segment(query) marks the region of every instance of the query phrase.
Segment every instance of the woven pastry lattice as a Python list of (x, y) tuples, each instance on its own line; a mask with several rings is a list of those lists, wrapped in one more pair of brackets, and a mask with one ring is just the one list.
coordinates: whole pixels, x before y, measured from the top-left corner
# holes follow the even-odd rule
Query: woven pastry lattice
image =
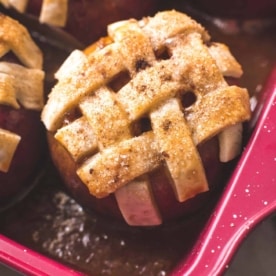
[[(43, 101), (44, 97), (43, 93), (44, 71), (42, 71), (42, 67), (43, 59), (41, 51), (32, 39), (27, 29), (17, 21), (3, 14), (0, 14), (0, 99), (0, 104), (3, 105), (9, 106), (15, 109), (19, 109), (22, 106), (27, 109), (41, 110), (44, 103)], [(0, 128), (0, 171), (8, 172), (17, 147), (22, 137), (5, 129)], [(4, 61), (3, 58), (11, 52), (12, 52), (22, 64)]]
[[(106, 46), (100, 44), (88, 56), (77, 50), (73, 52), (56, 74), (58, 81), (51, 93), (42, 114), (42, 118), (48, 130), (54, 132), (56, 137), (67, 149), (79, 165), (77, 173), (89, 189), (90, 193), (100, 198), (114, 192), (120, 206), (126, 205), (131, 200), (140, 205), (152, 197), (149, 183), (146, 174), (165, 163), (170, 175), (172, 185), (178, 201), (184, 201), (198, 193), (208, 189), (204, 169), (196, 146), (219, 133), (229, 126), (239, 123), (249, 118), (248, 94), (246, 90), (226, 83), (224, 76), (240, 77), (242, 70), (225, 45), (211, 42), (208, 34), (203, 27), (186, 15), (175, 11), (167, 11), (139, 21), (131, 20), (114, 23), (107, 28), (110, 41)], [(77, 109), (80, 114), (76, 120), (64, 126), (64, 114)], [(137, 126), (146, 118), (150, 123), (150, 127), (145, 131), (137, 131)], [(192, 102), (188, 104), (182, 103), (186, 95), (192, 96)]]

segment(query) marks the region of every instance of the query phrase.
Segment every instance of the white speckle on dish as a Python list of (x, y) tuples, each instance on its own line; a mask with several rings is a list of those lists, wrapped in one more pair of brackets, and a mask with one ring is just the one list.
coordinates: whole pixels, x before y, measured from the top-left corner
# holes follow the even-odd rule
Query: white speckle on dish
[(83, 244), (86, 248), (89, 244), (90, 240), (90, 235), (89, 234), (85, 234), (84, 236), (83, 234), (82, 241)]
[(61, 248), (57, 248), (55, 251), (56, 255), (59, 257), (63, 257), (63, 252)]
[(213, 249), (212, 248), (211, 253), (215, 253), (215, 250)]
[(233, 218), (236, 219), (238, 216), (235, 214), (233, 214)]
[(105, 241), (106, 240), (108, 239), (108, 235), (104, 234), (103, 233), (102, 237)]
[(219, 236), (215, 237), (220, 241), (223, 239)]
[(85, 263), (90, 263), (92, 260), (95, 254), (93, 251), (85, 260)]
[(64, 229), (65, 232), (70, 232), (71, 229), (70, 226), (66, 226)]
[(247, 188), (245, 189), (246, 197), (250, 197), (250, 189)]
[(98, 236), (97, 235), (94, 239), (95, 244), (96, 243), (99, 243), (100, 241), (100, 237)]
[(125, 241), (123, 240), (121, 240), (120, 243), (121, 246), (125, 246)]
[[(256, 92), (260, 92), (261, 91), (263, 86), (260, 84), (258, 84), (255, 89)], [(256, 101), (256, 105), (257, 104), (257, 100), (256, 97), (254, 97)], [(252, 96), (252, 98), (253, 98), (253, 97)]]
[(236, 225), (234, 223), (230, 223), (230, 227), (234, 227)]

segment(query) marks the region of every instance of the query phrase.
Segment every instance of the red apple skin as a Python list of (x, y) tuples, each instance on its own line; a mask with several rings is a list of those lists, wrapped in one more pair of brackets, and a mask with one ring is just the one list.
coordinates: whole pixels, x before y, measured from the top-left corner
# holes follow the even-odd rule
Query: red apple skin
[(208, 14), (221, 17), (235, 18), (242, 19), (250, 19), (271, 18), (276, 18), (276, 0), (235, 0), (231, 1), (211, 0), (189, 0), (188, 2), (194, 7), (207, 13)]
[(28, 188), (32, 183), (34, 176), (42, 162), (42, 157), (45, 153), (46, 143), (44, 128), (40, 120), (40, 113), (37, 111), (27, 110), (23, 108), (17, 109), (8, 106), (0, 105), (0, 128), (8, 130), (21, 136), (21, 139), (15, 153), (10, 167), (8, 173), (0, 172), (0, 207), (3, 207), (4, 203), (8, 204), (16, 198), (20, 193), (24, 193), (24, 190)]
[[(67, 24), (64, 29), (71, 34), (86, 46), (106, 34), (106, 26), (110, 23), (120, 20), (131, 18), (135, 18), (139, 19), (144, 16), (151, 15), (157, 11), (159, 4), (162, 0), (105, 0), (70, 0), (69, 3)], [(27, 9), (27, 13), (33, 14), (39, 16), (42, 0), (30, 0)]]
[[(81, 1), (77, 0), (71, 0), (69, 3), (69, 19), (64, 29), (75, 37), (85, 45), (89, 45), (101, 37), (106, 35), (106, 25), (115, 21), (127, 19), (132, 17), (139, 19), (144, 16), (150, 15), (156, 12), (159, 6), (160, 0), (151, 0), (147, 1), (139, 0), (99, 0), (93, 1), (85, 0)], [(217, 139), (215, 138), (203, 145), (198, 147), (206, 170), (207, 176), (210, 186), (211, 192), (201, 194), (183, 203), (177, 201), (170, 185), (166, 179), (165, 174), (162, 168), (151, 173), (150, 177), (154, 194), (161, 213), (165, 221), (176, 219), (182, 216), (189, 215), (196, 212), (207, 203), (213, 191), (221, 178), (221, 165), (218, 159), (218, 148)], [(60, 174), (61, 178), (68, 190), (75, 199), (88, 209), (98, 212), (106, 216), (123, 220), (122, 216), (118, 208), (114, 194), (102, 199), (98, 199), (91, 195), (86, 187), (79, 178), (76, 173), (77, 166), (65, 148), (55, 139), (51, 133), (48, 133), (48, 141), (50, 153), (54, 164)], [(41, 8), (41, 4), (42, 0), (30, 0), (27, 12), (38, 16)]]
[(58, 172), (65, 186), (70, 194), (83, 206), (89, 210), (97, 212), (108, 217), (112, 217), (118, 219), (123, 219), (117, 205), (115, 198), (113, 195), (106, 197), (107, 198), (98, 199), (90, 194), (88, 189), (85, 185), (80, 179), (76, 173), (77, 168), (76, 164), (68, 152), (54, 137), (52, 133), (48, 132), (47, 134), (49, 149), (54, 165)]
[(190, 216), (197, 213), (202, 207), (207, 205), (219, 185), (223, 186), (223, 182), (225, 182), (225, 175), (224, 168), (223, 164), (219, 160), (219, 147), (217, 138), (215, 137), (201, 145), (198, 148), (205, 171), (209, 186), (209, 191), (204, 193), (199, 194), (193, 198), (181, 203), (176, 200), (174, 193), (165, 175), (165, 172), (162, 168), (150, 174), (152, 186), (153, 191), (156, 196), (156, 200), (161, 212), (163, 218), (166, 221), (174, 220), (175, 219), (186, 216)]
[[(184, 216), (194, 214), (203, 206), (207, 204), (216, 188), (218, 184), (222, 185), (222, 173), (223, 175), (222, 165), (219, 161), (218, 156), (218, 143), (215, 137), (203, 145), (199, 147), (199, 151), (206, 170), (206, 172), (210, 187), (210, 192), (203, 193), (183, 203), (178, 202), (168, 181), (162, 168), (155, 171), (150, 174), (153, 192), (163, 218), (164, 222), (172, 221)], [(76, 173), (77, 166), (65, 148), (54, 138), (53, 134), (48, 133), (48, 142), (50, 151), (54, 165), (56, 168), (69, 193), (83, 206), (90, 211), (95, 211), (106, 217), (122, 220), (122, 216), (118, 208), (115, 198), (113, 194), (100, 200), (90, 194), (87, 187), (82, 182), (79, 178)]]

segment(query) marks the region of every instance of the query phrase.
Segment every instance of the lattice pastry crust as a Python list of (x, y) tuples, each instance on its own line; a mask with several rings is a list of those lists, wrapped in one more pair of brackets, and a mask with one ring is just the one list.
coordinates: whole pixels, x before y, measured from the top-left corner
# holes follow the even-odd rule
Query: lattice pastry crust
[[(7, 16), (0, 14), (0, 58), (1, 58), (10, 51), (21, 61), (22, 65), (10, 62), (0, 61), (0, 104), (7, 105), (19, 110), (21, 105), (26, 109), (41, 110), (44, 104), (43, 95), (43, 85), (45, 72), (42, 69), (42, 64), (43, 58), (40, 50), (32, 39), (26, 28), (18, 22)], [(16, 149), (19, 143), (21, 138), (16, 134), (0, 128), (0, 171), (7, 172), (9, 168)]]
[[(242, 121), (248, 120), (250, 116), (248, 93), (246, 89), (228, 85), (223, 76), (241, 77), (242, 69), (224, 44), (210, 42), (210, 37), (203, 27), (186, 15), (175, 11), (165, 11), (139, 21), (132, 19), (115, 23), (108, 26), (108, 39), (99, 41), (87, 55), (77, 50), (70, 55), (56, 74), (58, 81), (49, 96), (48, 101), (42, 113), (42, 119), (47, 129), (55, 134), (55, 138), (69, 151), (72, 157), (78, 165), (77, 174), (93, 195), (100, 198), (115, 193), (118, 204), (127, 222), (132, 225), (151, 225), (160, 224), (162, 220), (152, 194), (147, 173), (165, 163), (170, 175), (172, 187), (178, 200), (182, 202), (208, 189), (205, 172), (197, 149), (197, 145), (231, 128), (240, 127)], [(133, 125), (146, 116), (150, 122), (152, 128), (138, 135), (133, 133)], [(194, 103), (187, 107), (182, 106), (182, 96), (192, 91), (196, 99)], [(64, 125), (64, 116), (76, 109), (81, 113), (75, 121)], [(127, 75), (128, 81), (115, 89), (114, 82), (122, 75)], [(226, 153), (220, 153), (224, 159), (233, 158)], [(224, 136), (220, 139), (222, 144), (228, 138)]]

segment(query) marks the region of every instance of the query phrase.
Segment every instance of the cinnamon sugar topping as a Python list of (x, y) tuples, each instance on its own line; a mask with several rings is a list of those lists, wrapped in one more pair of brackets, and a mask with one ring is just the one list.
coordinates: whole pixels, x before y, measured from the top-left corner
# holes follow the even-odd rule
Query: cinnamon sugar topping
[[(139, 21), (132, 19), (115, 23), (108, 26), (109, 43), (96, 51), (89, 51), (87, 55), (77, 50), (73, 52), (57, 75), (58, 82), (51, 92), (47, 103), (42, 113), (42, 119), (48, 130), (55, 133), (56, 137), (67, 149), (77, 162), (81, 156), (86, 155), (86, 160), (78, 166), (77, 173), (92, 195), (99, 197), (104, 197), (111, 193), (115, 193), (118, 204), (128, 224), (143, 224), (143, 208), (135, 209), (133, 205), (139, 205), (136, 195), (140, 195), (140, 204), (147, 199), (147, 224), (162, 223), (146, 174), (165, 163), (170, 173), (173, 188), (177, 199), (182, 202), (209, 189), (204, 169), (197, 149), (197, 145), (221, 133), (227, 128), (249, 119), (250, 115), (248, 93), (246, 89), (228, 85), (223, 76), (239, 77), (242, 73), (241, 67), (224, 44), (211, 44), (209, 35), (203, 27), (186, 15), (175, 11), (165, 11)], [(147, 117), (151, 124), (151, 129), (135, 137), (130, 125)], [(115, 91), (109, 83), (122, 72), (128, 72), (131, 80)], [(66, 126), (62, 126), (64, 114), (77, 107), (81, 112), (81, 118)], [(191, 105), (183, 106), (181, 102), (181, 95), (192, 92), (195, 99)], [(83, 127), (82, 134), (76, 136), (75, 127)], [(78, 145), (78, 140), (85, 141), (89, 135), (89, 143)], [(161, 57), (166, 50), (166, 58)]]
[[(43, 83), (45, 74), (42, 70), (42, 62), (43, 60), (42, 53), (33, 40), (25, 27), (15, 20), (2, 14), (0, 16), (0, 58), (4, 57), (7, 53), (12, 52), (22, 64), (18, 64), (4, 61), (0, 61), (0, 104), (7, 105), (17, 109), (21, 106), (28, 109), (41, 110), (44, 104), (43, 97)], [(19, 135), (0, 129), (0, 170), (6, 172), (8, 171), (12, 159), (20, 139)]]

